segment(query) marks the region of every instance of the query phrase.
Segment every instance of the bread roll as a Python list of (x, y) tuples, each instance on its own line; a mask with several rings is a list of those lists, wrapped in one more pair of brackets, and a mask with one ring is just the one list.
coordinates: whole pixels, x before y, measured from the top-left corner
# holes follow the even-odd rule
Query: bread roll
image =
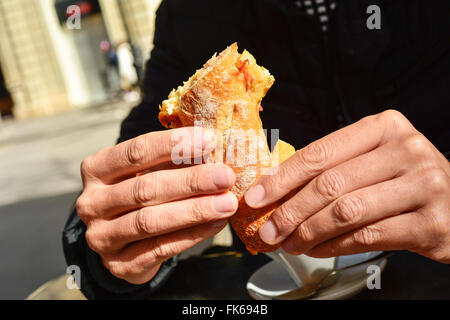
[[(163, 101), (160, 107), (159, 120), (166, 128), (176, 128), (186, 126), (198, 126), (215, 129), (217, 141), (216, 148), (207, 162), (222, 162), (231, 166), (236, 174), (236, 182), (231, 190), (239, 200), (239, 208), (237, 212), (230, 220), (232, 226), (249, 251), (253, 254), (260, 252), (269, 252), (274, 250), (279, 246), (271, 246), (261, 241), (257, 232), (260, 227), (268, 218), (277, 205), (258, 209), (249, 208), (243, 199), (244, 193), (256, 180), (266, 170), (279, 162), (272, 159), (259, 115), (261, 108), (261, 100), (274, 82), (274, 78), (265, 68), (258, 66), (253, 56), (248, 52), (239, 53), (237, 43), (234, 43), (218, 55), (215, 55), (184, 84), (171, 92), (167, 100)], [(278, 155), (273, 159), (283, 159), (295, 151), (293, 147), (286, 143), (280, 142), (274, 150)]]

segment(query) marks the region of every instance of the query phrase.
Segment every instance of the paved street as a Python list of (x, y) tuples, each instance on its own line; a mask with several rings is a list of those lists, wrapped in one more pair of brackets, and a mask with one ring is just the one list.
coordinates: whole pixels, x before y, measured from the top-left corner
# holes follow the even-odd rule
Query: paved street
[(118, 136), (120, 122), (127, 114), (131, 106), (125, 103), (114, 103), (109, 105), (76, 110), (55, 116), (19, 122), (3, 122), (0, 133), (0, 299), (22, 299), (46, 281), (65, 273), (65, 265), (61, 242), (61, 232), (70, 209), (81, 187), (79, 175), (79, 164), (83, 158), (103, 147), (113, 145)]

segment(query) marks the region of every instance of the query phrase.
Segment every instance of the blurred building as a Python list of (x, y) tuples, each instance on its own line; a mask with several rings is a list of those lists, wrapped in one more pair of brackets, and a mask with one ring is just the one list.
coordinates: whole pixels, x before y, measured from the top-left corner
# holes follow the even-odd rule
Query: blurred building
[[(141, 69), (151, 50), (154, 24), (154, 13), (161, 0), (0, 0), (0, 72), (3, 76), (1, 87), (5, 88), (13, 102), (12, 114), (18, 119), (53, 114), (62, 110), (79, 107), (86, 107), (107, 101), (124, 89), (124, 75), (136, 73), (134, 78), (139, 79), (143, 73)], [(79, 28), (67, 21), (74, 21), (75, 13), (79, 19)], [(77, 11), (70, 10), (72, 5), (76, 5)]]

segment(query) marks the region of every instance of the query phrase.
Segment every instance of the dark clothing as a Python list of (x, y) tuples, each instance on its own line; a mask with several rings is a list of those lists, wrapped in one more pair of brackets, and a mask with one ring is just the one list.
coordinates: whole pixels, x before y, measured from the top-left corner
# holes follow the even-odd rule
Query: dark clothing
[(304, 14), (305, 13), (316, 18), (321, 26), (322, 31), (326, 32), (328, 28), (328, 24), (329, 16), (331, 12), (335, 8), (336, 4), (336, 0), (288, 0), (284, 2), (289, 5), (296, 10), (302, 9)]
[[(258, 63), (269, 69), (277, 80), (263, 101), (264, 110), (261, 114), (265, 128), (280, 128), (280, 138), (300, 148), (313, 141), (361, 118), (391, 108), (399, 110), (443, 153), (449, 155), (450, 147), (450, 96), (449, 92), (450, 74), (450, 1), (392, 0), (355, 0), (337, 1), (336, 9), (329, 16), (328, 33), (323, 33), (317, 20), (302, 11), (283, 6), (283, 0), (232, 0), (222, 1), (200, 0), (164, 0), (158, 10), (153, 52), (147, 65), (143, 88), (143, 102), (133, 109), (122, 125), (119, 141), (123, 141), (151, 131), (163, 129), (157, 118), (158, 106), (171, 90), (182, 83), (214, 53), (237, 41), (241, 49), (248, 49), (255, 57)], [(91, 255), (84, 239), (85, 228), (74, 212), (64, 234), (65, 250), (68, 264), (79, 264), (85, 277), (82, 290), (90, 298), (132, 298), (150, 295), (167, 273), (143, 286), (133, 286), (124, 282), (116, 286), (115, 279), (103, 267), (95, 254)], [(369, 30), (366, 25), (368, 6), (376, 4), (381, 8), (381, 30)], [(162, 273), (170, 269), (175, 261), (169, 261)]]

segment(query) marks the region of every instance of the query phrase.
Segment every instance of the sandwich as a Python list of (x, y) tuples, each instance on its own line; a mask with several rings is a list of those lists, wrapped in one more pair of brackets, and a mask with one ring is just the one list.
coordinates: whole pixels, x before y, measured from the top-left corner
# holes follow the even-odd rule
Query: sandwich
[(243, 197), (248, 188), (261, 176), (290, 156), (295, 152), (294, 147), (280, 140), (271, 154), (259, 114), (262, 110), (261, 101), (275, 80), (268, 70), (258, 65), (254, 57), (246, 50), (239, 54), (237, 43), (233, 43), (219, 54), (212, 57), (181, 86), (171, 92), (168, 98), (160, 104), (159, 121), (167, 128), (176, 128), (188, 126), (199, 126), (206, 128), (214, 129), (217, 141), (216, 147), (207, 162), (223, 162), (230, 166), (236, 174), (236, 181), (231, 190), (239, 200), (239, 207), (237, 213), (230, 218), (231, 225), (248, 250), (253, 254), (260, 252), (270, 252), (276, 250), (279, 246), (270, 245), (263, 242), (258, 235), (258, 230), (270, 216), (279, 203), (258, 209), (254, 209), (247, 206)]

